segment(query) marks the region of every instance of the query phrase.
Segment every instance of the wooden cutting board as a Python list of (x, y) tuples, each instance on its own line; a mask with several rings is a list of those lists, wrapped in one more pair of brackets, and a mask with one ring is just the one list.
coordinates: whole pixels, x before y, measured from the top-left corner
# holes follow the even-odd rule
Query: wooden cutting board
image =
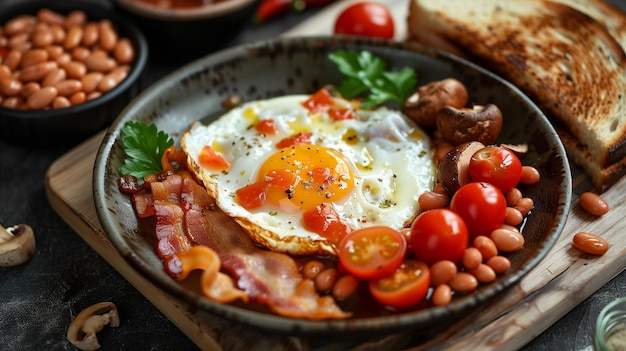
[[(96, 251), (193, 341), (203, 350), (222, 350), (263, 349), (264, 344), (275, 350), (379, 350), (382, 344), (387, 348), (421, 350), (436, 346), (442, 349), (459, 350), (513, 350), (522, 347), (623, 270), (626, 266), (626, 240), (620, 240), (620, 222), (626, 210), (626, 177), (602, 195), (612, 208), (607, 215), (597, 219), (587, 215), (574, 201), (564, 231), (547, 256), (515, 286), (430, 339), (417, 344), (408, 333), (395, 334), (356, 344), (345, 344), (324, 343), (287, 336), (271, 336), (215, 317), (201, 311), (196, 311), (188, 305), (157, 288), (136, 271), (120, 256), (107, 239), (97, 218), (92, 193), (92, 173), (97, 151), (104, 135), (104, 130), (52, 163), (46, 174), (46, 190), (50, 204), (69, 225)], [(357, 0), (350, 0), (334, 4), (284, 35), (307, 35), (330, 34), (333, 19), (346, 4)], [(571, 247), (572, 236), (579, 231), (599, 233), (612, 245), (607, 253), (599, 257), (583, 254)], [(407, 0), (387, 0), (386, 4), (391, 7), (398, 27), (397, 39), (404, 38)], [(577, 168), (573, 166), (574, 200), (580, 193), (591, 189), (590, 182)]]

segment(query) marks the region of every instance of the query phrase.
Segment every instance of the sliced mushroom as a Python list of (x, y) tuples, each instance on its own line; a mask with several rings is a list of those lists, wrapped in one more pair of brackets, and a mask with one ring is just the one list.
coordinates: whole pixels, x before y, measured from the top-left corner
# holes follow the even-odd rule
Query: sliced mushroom
[(0, 225), (0, 266), (5, 267), (10, 267), (22, 264), (29, 260), (33, 256), (35, 249), (35, 240), (34, 233), (31, 227), (25, 224), (21, 224), (11, 227), (5, 228)]
[(88, 307), (80, 312), (71, 323), (67, 332), (67, 337), (70, 342), (81, 350), (98, 350), (100, 347), (96, 334), (102, 330), (107, 323), (112, 327), (118, 327), (120, 323), (119, 317), (116, 306), (111, 302), (101, 302)]
[(443, 106), (451, 106), (457, 108), (461, 108), (465, 106), (468, 100), (468, 94), (464, 84), (454, 78), (450, 78), (439, 81), (435, 81), (419, 87), (417, 91), (406, 99), (403, 105), (403, 113), (421, 126), (428, 129), (433, 129), (438, 125), (436, 123), (438, 112)]
[(454, 145), (458, 145), (472, 141), (478, 141), (486, 145), (491, 144), (496, 140), (500, 133), (503, 122), (502, 114), (499, 108), (493, 104), (484, 105), (476, 105), (472, 108), (463, 108), (459, 109), (449, 106), (444, 107), (440, 109), (437, 119), (437, 128), (443, 138)]
[(472, 181), (471, 180), (468, 170), (469, 165), (472, 155), (486, 146), (480, 142), (474, 141), (459, 145), (445, 155), (438, 165), (438, 181), (444, 185), (450, 197), (462, 186)]

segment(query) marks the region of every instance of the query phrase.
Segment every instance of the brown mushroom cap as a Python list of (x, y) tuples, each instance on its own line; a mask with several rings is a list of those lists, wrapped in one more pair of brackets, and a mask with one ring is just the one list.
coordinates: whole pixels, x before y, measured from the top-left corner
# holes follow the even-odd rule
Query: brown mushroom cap
[(475, 141), (462, 144), (456, 147), (445, 155), (438, 165), (438, 181), (444, 185), (450, 197), (462, 186), (472, 181), (471, 180), (468, 170), (469, 165), (472, 155), (479, 150), (485, 147), (483, 143)]
[(403, 105), (402, 112), (425, 129), (434, 129), (437, 125), (437, 116), (440, 109), (445, 106), (451, 106), (457, 108), (461, 108), (465, 106), (468, 100), (468, 93), (462, 82), (452, 78), (448, 78), (443, 80), (429, 83), (418, 88), (418, 90), (406, 99)]
[(437, 121), (437, 128), (443, 138), (454, 145), (458, 145), (472, 141), (478, 141), (486, 145), (494, 143), (499, 135), (502, 128), (503, 120), (502, 114), (499, 108), (493, 104), (484, 105), (476, 105), (472, 108), (463, 108), (459, 109), (449, 106), (444, 107), (439, 110)]
[(34, 233), (31, 227), (25, 224), (21, 224), (7, 228), (0, 226), (0, 267), (13, 267), (24, 263), (30, 259), (33, 255), (35, 250), (35, 240)]

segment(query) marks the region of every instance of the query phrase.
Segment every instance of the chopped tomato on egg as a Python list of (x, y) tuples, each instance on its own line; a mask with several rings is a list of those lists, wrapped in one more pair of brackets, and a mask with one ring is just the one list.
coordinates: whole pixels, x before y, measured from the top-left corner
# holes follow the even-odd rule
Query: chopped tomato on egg
[(338, 248), (338, 257), (341, 264), (350, 274), (362, 279), (379, 279), (383, 277), (388, 276), (396, 270), (404, 260), (407, 248), (407, 242), (403, 235), (398, 231), (388, 226), (372, 226), (355, 230), (345, 236)]
[(353, 109), (348, 108), (331, 108), (328, 112), (329, 116), (332, 120), (339, 121), (344, 120), (355, 119), (356, 117)]
[(422, 301), (426, 297), (430, 283), (430, 273), (428, 265), (421, 261), (409, 259), (403, 262), (393, 274), (377, 280), (373, 280), (369, 282), (369, 289), (373, 297), (380, 303), (389, 306), (399, 308), (403, 308), (412, 306)]
[(312, 95), (305, 101), (302, 104), (305, 108), (312, 112), (318, 112), (328, 110), (334, 103), (334, 99), (326, 89), (321, 89)]
[(287, 189), (295, 185), (297, 181), (297, 176), (293, 173), (287, 170), (282, 170), (271, 170), (267, 172), (264, 176), (264, 180), (268, 186)]
[(261, 182), (257, 182), (245, 186), (237, 190), (235, 194), (236, 199), (241, 206), (249, 210), (262, 206), (266, 200), (265, 185)]
[(272, 135), (276, 134), (277, 130), (277, 128), (273, 120), (271, 119), (264, 119), (260, 121), (255, 125), (255, 129), (259, 132), (268, 135)]
[(303, 220), (305, 228), (326, 238), (330, 242), (335, 245), (338, 245), (345, 236), (352, 231), (352, 228), (346, 223), (341, 220), (340, 216), (332, 206), (328, 204), (322, 204), (303, 213)]
[(311, 144), (312, 132), (302, 132), (283, 139), (275, 145), (280, 149), (292, 146), (304, 144)]
[(199, 161), (201, 165), (214, 170), (226, 170), (230, 168), (229, 162), (220, 154), (215, 151), (211, 146), (207, 145), (202, 148), (198, 157)]

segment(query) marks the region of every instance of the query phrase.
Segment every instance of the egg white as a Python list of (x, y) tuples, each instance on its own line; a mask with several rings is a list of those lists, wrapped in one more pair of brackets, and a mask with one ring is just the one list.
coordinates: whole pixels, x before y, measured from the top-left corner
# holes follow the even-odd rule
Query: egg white
[[(231, 110), (207, 126), (196, 121), (181, 137), (181, 146), (188, 156), (188, 164), (205, 186), (220, 208), (245, 228), (253, 240), (271, 250), (293, 254), (336, 254), (336, 249), (325, 238), (304, 228), (302, 224), (302, 213), (285, 211), (268, 204), (256, 209), (249, 211), (237, 203), (234, 195), (237, 190), (256, 181), (257, 171), (266, 159), (278, 151), (276, 143), (285, 138), (300, 132), (309, 131), (313, 133), (312, 142), (338, 151), (350, 161), (354, 177), (354, 191), (345, 198), (333, 204), (343, 219), (354, 229), (375, 225), (385, 225), (398, 229), (408, 226), (419, 209), (418, 200), (419, 195), (433, 188), (435, 180), (435, 166), (429, 136), (398, 111), (387, 108), (356, 111), (356, 119), (334, 121), (325, 113), (312, 113), (301, 105), (309, 95), (291, 95), (264, 100), (253, 101)], [(199, 151), (206, 145), (210, 145), (230, 163), (231, 167), (226, 171), (216, 171), (203, 167), (198, 160)], [(257, 122), (267, 118), (273, 119), (279, 131), (274, 135), (265, 135), (256, 131), (254, 126)], [(349, 101), (338, 98), (338, 102), (350, 106)]]

